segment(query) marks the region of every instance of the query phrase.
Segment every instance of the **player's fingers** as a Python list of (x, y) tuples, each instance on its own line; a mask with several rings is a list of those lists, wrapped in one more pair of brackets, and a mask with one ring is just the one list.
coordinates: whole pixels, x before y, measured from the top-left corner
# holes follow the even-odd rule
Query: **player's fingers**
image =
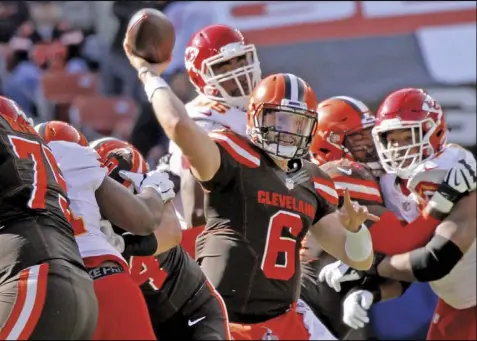
[(327, 271), (326, 276), (325, 274), (325, 279), (328, 286), (332, 288), (333, 286), (332, 282), (333, 272), (331, 271)]
[(364, 323), (356, 316), (356, 312), (354, 312), (349, 316), (347, 316), (343, 318), (343, 322), (350, 327), (354, 329), (358, 329), (363, 327), (364, 325)]
[(319, 282), (323, 282), (325, 279), (326, 272), (326, 268), (327, 267), (323, 268), (320, 272), (318, 276), (318, 280)]
[(341, 290), (341, 286), (339, 278), (336, 277), (338, 276), (335, 276), (332, 281), (333, 287), (336, 292), (340, 292)]
[(136, 186), (137, 186), (141, 183), (144, 178), (144, 176), (143, 174), (135, 173), (129, 171), (121, 170), (120, 172), (119, 170), (119, 175), (122, 179), (130, 181)]
[(376, 215), (369, 213), (367, 213), (366, 216), (366, 220), (370, 220), (376, 222), (380, 220), (380, 217)]
[(318, 276), (318, 280), (321, 282), (325, 281), (326, 279), (327, 273), (328, 273), (330, 269), (330, 265), (328, 265), (324, 267), (323, 268), (320, 272)]
[(344, 196), (343, 207), (348, 214), (350, 214), (354, 212), (353, 206), (348, 189), (345, 189), (344, 192)]
[(338, 217), (343, 226), (348, 226), (350, 222), (351, 217), (350, 216), (347, 212), (338, 211)]
[(357, 324), (358, 324), (360, 328), (365, 327), (363, 326), (369, 322), (369, 318), (366, 312), (363, 314), (360, 313), (359, 315), (355, 316)]
[(367, 314), (366, 310), (359, 305), (356, 306), (355, 316), (358, 320), (363, 321), (367, 318)]
[(341, 285), (342, 273), (339, 271), (335, 271), (333, 272), (332, 283), (333, 287), (336, 292), (340, 292), (341, 290)]

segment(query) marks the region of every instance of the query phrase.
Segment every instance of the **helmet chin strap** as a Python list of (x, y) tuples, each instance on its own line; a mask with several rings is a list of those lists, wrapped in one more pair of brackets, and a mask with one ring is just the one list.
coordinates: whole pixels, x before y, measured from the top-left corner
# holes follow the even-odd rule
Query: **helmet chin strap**
[[(276, 143), (270, 143), (264, 142), (264, 149), (275, 157), (285, 160), (288, 160), (294, 157), (298, 149), (298, 147), (294, 146), (283, 146)], [(279, 152), (280, 154), (277, 153)]]

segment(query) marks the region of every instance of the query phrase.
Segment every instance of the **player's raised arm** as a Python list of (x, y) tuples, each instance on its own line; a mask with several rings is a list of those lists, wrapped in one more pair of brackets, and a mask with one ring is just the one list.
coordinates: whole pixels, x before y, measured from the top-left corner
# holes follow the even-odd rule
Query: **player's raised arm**
[(220, 155), (219, 150), (215, 142), (208, 136), (207, 132), (195, 124), (195, 123), (188, 115), (184, 105), (170, 89), (167, 84), (159, 75), (167, 68), (169, 61), (159, 64), (150, 64), (143, 59), (134, 55), (128, 41), (129, 37), (126, 35), (124, 46), (126, 54), (133, 67), (138, 71), (139, 78), (143, 82), (148, 99), (152, 103), (154, 111), (158, 120), (168, 137), (178, 145), (190, 163), (192, 171), (198, 180), (203, 181), (208, 181), (213, 177), (219, 168), (220, 164)]
[(352, 202), (350, 198), (349, 193), (345, 191), (343, 207), (341, 211), (328, 214), (321, 218), (310, 229), (311, 233), (315, 239), (324, 250), (331, 255), (349, 266), (358, 270), (366, 270), (371, 267), (374, 255), (370, 233), (363, 222), (367, 220), (379, 221), (379, 217), (368, 213), (367, 208)]

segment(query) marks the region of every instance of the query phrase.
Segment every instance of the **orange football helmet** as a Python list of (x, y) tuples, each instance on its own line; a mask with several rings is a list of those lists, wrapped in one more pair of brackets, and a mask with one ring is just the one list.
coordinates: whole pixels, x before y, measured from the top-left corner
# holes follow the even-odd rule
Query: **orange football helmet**
[(88, 142), (85, 136), (81, 132), (71, 125), (65, 122), (59, 121), (48, 121), (35, 126), (35, 129), (37, 132), (43, 139), (47, 143), (54, 141), (64, 141), (76, 143), (82, 146), (88, 146)]
[(114, 149), (120, 148), (124, 148), (133, 147), (132, 145), (125, 141), (112, 137), (103, 137), (90, 142), (89, 146), (95, 149), (99, 155), (103, 157), (109, 152)]
[(142, 154), (132, 145), (127, 142), (111, 137), (106, 137), (94, 141), (90, 143), (90, 147), (94, 148), (102, 159), (104, 164), (108, 169), (108, 175), (112, 178), (132, 191), (134, 190), (132, 184), (119, 176), (119, 171), (124, 170), (144, 174), (149, 171), (149, 167)]
[[(442, 149), (447, 140), (447, 127), (442, 108), (431, 96), (422, 89), (412, 88), (405, 88), (393, 92), (387, 96), (378, 109), (376, 125), (373, 129), (373, 136), (381, 163), (386, 172), (395, 173), (401, 178), (407, 179), (418, 165), (432, 157)], [(410, 129), (412, 142), (404, 146), (390, 143), (387, 139), (389, 132), (404, 129)]]
[(382, 169), (379, 162), (371, 131), (376, 120), (373, 112), (362, 102), (354, 98), (346, 96), (336, 96), (323, 101), (319, 104), (317, 109), (319, 119), (316, 134), (313, 139), (310, 149), (312, 156), (316, 158), (319, 156), (320, 160), (331, 161), (337, 160), (345, 158), (365, 164), (375, 173), (379, 173)]
[(6, 97), (0, 96), (0, 113), (1, 117), (8, 121), (10, 125), (11, 124), (23, 125), (33, 127), (33, 120), (27, 117), (26, 115), (16, 102)]
[(317, 100), (313, 89), (302, 79), (292, 74), (275, 74), (267, 77), (261, 81), (253, 91), (248, 103), (247, 116), (247, 134), (252, 142), (257, 146), (271, 155), (285, 159), (301, 158), (307, 155), (312, 138), (315, 133), (317, 125)]

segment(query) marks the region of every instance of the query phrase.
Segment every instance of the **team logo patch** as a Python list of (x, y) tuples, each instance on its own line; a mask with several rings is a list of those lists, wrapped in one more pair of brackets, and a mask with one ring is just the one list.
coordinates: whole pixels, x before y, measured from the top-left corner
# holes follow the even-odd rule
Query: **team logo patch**
[(411, 207), (411, 203), (406, 201), (407, 202), (402, 203), (403, 210), (407, 212), (410, 211)]
[(294, 183), (293, 179), (287, 178), (285, 182), (286, 187), (290, 190), (292, 190), (294, 187)]
[(264, 327), (267, 331), (265, 333), (262, 337), (261, 340), (279, 340), (279, 338), (275, 335), (272, 332), (272, 330), (266, 327)]

